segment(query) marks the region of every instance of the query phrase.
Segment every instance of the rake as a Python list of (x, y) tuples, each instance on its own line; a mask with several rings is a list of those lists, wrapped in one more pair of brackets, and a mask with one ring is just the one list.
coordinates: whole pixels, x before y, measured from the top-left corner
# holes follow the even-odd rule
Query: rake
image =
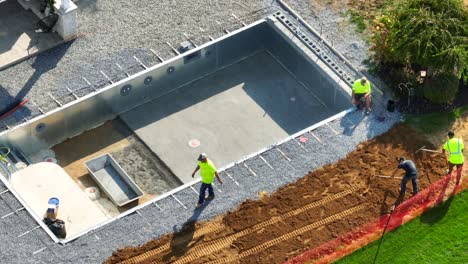
[(376, 175), (376, 177), (385, 178), (389, 178), (402, 179), (402, 177), (394, 177), (383, 175)]

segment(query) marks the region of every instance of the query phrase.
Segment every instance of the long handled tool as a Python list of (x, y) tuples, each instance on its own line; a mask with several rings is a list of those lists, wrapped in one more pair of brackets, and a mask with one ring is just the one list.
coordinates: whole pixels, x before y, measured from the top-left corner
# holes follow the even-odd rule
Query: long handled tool
[(383, 241), (384, 235), (386, 231), (389, 224), (391, 218), (395, 210), (397, 202), (398, 204), (399, 202), (399, 200), (397, 200), (394, 205), (390, 208), (390, 213), (388, 217), (387, 221), (384, 227), (384, 229), (381, 236), (380, 237), (378, 246), (377, 251), (374, 258), (373, 263), (374, 264), (376, 263), (379, 252), (380, 249)]
[(420, 151), (424, 151), (434, 153), (441, 153), (440, 151), (432, 150), (424, 148), (427, 146), (422, 146), (422, 147), (418, 149), (415, 153), (418, 153)]
[(383, 175), (376, 175), (376, 177), (385, 178), (389, 178), (402, 179), (402, 177), (394, 177)]

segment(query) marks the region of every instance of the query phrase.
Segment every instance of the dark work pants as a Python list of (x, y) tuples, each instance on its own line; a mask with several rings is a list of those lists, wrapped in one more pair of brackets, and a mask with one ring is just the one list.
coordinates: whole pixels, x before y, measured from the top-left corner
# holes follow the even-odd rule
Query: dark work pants
[(401, 182), (400, 196), (405, 194), (406, 186), (407, 183), (410, 179), (412, 182), (413, 190), (413, 194), (417, 194), (418, 192), (418, 185), (417, 174), (406, 174), (403, 178)]
[(208, 189), (208, 192), (210, 197), (214, 197), (214, 193), (213, 188), (211, 184), (202, 183), (202, 184), (200, 188), (199, 200), (198, 203), (201, 204), (204, 202), (206, 189)]
[(460, 184), (461, 177), (463, 168), (463, 163), (461, 164), (454, 164), (450, 162), (448, 162), (449, 166), (448, 174), (451, 174), (452, 172), (454, 167), (456, 167), (456, 171), (457, 175), (456, 182), (457, 185)]

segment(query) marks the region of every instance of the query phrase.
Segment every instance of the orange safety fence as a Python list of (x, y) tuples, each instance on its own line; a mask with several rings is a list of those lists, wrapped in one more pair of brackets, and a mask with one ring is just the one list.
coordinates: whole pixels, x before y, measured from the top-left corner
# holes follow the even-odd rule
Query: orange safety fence
[[(455, 183), (462, 174), (463, 166), (456, 171), (456, 175), (452, 174), (448, 174), (432, 184), (427, 188), (397, 206), (392, 214), (386, 214), (339, 237), (315, 248), (309, 250), (285, 263), (286, 264), (315, 263), (331, 263), (376, 240), (380, 238), (383, 231), (388, 232), (393, 230), (403, 224), (419, 216), (426, 211), (438, 205), (452, 196), (457, 193), (468, 187), (466, 180), (457, 187)], [(388, 227), (384, 226), (388, 223)]]

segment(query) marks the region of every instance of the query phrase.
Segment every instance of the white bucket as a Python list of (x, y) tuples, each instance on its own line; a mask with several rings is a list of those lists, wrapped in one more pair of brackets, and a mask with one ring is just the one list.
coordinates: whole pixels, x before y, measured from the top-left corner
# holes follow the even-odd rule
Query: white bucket
[(85, 189), (85, 191), (90, 199), (93, 201), (98, 200), (100, 197), (100, 192), (98, 188), (93, 186)]

